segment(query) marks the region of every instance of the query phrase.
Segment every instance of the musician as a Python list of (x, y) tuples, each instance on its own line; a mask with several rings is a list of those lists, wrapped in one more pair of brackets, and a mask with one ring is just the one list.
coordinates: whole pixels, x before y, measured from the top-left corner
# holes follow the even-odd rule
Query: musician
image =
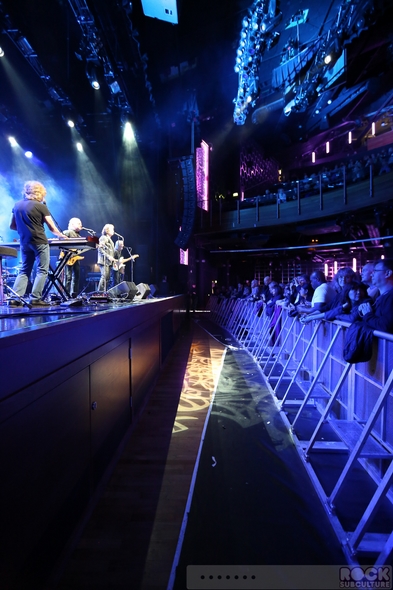
[(109, 286), (111, 271), (115, 257), (115, 246), (112, 237), (114, 234), (114, 224), (106, 224), (103, 228), (99, 239), (98, 250), (97, 249), (98, 255), (97, 263), (100, 269), (101, 275), (98, 287), (98, 291), (105, 291)]
[[(79, 292), (80, 270), (80, 258), (75, 250), (75, 255), (72, 256), (65, 266), (65, 287), (67, 291), (72, 297), (76, 297)], [(68, 238), (80, 238), (80, 232), (82, 228), (82, 221), (78, 218), (70, 218), (68, 225), (68, 229), (63, 232)]]
[[(54, 235), (61, 239), (66, 239), (65, 235), (57, 228), (45, 203), (46, 189), (39, 181), (27, 181), (24, 185), (22, 200), (17, 201), (14, 205), (10, 222), (10, 228), (17, 231), (20, 237), (21, 259), (22, 265), (14, 284), (13, 290), (21, 297), (25, 295), (29, 279), (35, 262), (37, 263), (37, 270), (30, 297), (30, 305), (45, 306), (51, 305), (42, 300), (42, 294), (48, 273), (50, 258), (50, 249), (44, 226), (45, 223)], [(22, 301), (10, 300), (10, 306), (22, 305)]]
[(112, 268), (112, 285), (114, 286), (118, 284), (122, 281), (124, 277), (125, 265), (122, 258), (122, 253), (124, 246), (124, 241), (119, 239), (115, 242), (114, 251), (114, 262)]

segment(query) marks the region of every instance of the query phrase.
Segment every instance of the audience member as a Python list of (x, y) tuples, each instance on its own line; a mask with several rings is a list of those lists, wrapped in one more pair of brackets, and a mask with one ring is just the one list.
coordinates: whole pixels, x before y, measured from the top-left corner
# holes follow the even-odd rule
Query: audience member
[(361, 276), (362, 282), (368, 286), (368, 296), (375, 300), (379, 293), (378, 289), (374, 286), (372, 280), (374, 268), (374, 262), (367, 262), (362, 269)]
[(326, 282), (326, 278), (323, 272), (319, 270), (314, 270), (310, 277), (311, 286), (314, 290), (314, 292), (311, 303), (311, 307), (304, 305), (298, 305), (296, 308), (298, 312), (308, 314), (314, 311), (325, 311), (335, 296), (335, 292), (329, 283)]
[(371, 300), (367, 293), (367, 286), (362, 283), (352, 283), (346, 294), (345, 298), (341, 304), (324, 312), (310, 314), (301, 318), (301, 323), (307, 323), (313, 320), (323, 319), (329, 321), (337, 320), (344, 321), (351, 323), (359, 318), (358, 308), (360, 304)]
[(371, 328), (382, 332), (393, 333), (393, 259), (381, 259), (376, 262), (373, 273), (373, 285), (378, 288), (380, 294), (372, 305), (370, 302), (360, 304), (358, 309), (360, 316), (365, 324)]

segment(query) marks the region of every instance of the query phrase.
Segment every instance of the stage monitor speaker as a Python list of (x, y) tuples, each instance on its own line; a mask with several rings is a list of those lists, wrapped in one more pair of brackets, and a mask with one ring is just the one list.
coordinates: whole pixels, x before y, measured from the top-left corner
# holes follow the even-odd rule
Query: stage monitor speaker
[(149, 296), (151, 292), (150, 288), (148, 284), (140, 283), (137, 286), (138, 291), (137, 298), (140, 299), (147, 299)]
[(155, 294), (158, 290), (157, 286), (153, 284), (150, 284), (150, 288), (151, 296), (155, 297), (154, 296)]
[(122, 282), (109, 289), (107, 292), (108, 295), (114, 298), (120, 298), (129, 300), (133, 300), (137, 293), (138, 293), (138, 289), (134, 282), (122, 281)]

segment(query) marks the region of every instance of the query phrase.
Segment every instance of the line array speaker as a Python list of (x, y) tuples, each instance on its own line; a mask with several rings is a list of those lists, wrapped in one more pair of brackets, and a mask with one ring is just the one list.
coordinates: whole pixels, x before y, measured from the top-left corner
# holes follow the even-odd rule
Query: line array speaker
[(194, 224), (196, 209), (196, 189), (195, 176), (192, 155), (181, 159), (180, 163), (182, 174), (183, 200), (183, 212), (181, 228), (175, 241), (176, 245), (184, 250), (185, 250), (192, 235)]

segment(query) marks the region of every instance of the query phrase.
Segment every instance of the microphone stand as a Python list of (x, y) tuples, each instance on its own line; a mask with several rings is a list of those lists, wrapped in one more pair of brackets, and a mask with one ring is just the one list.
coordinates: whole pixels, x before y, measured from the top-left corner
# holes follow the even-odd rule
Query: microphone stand
[(130, 282), (133, 282), (133, 272), (134, 260), (132, 256), (132, 248), (130, 247), (125, 246), (125, 248), (128, 252), (128, 253), (131, 258), (130, 263), (131, 261), (130, 274)]
[[(51, 216), (54, 223), (58, 230), (62, 233), (63, 233), (63, 229), (62, 231), (61, 227), (57, 221), (52, 214), (51, 212)], [(45, 200), (43, 203), (46, 204)]]

